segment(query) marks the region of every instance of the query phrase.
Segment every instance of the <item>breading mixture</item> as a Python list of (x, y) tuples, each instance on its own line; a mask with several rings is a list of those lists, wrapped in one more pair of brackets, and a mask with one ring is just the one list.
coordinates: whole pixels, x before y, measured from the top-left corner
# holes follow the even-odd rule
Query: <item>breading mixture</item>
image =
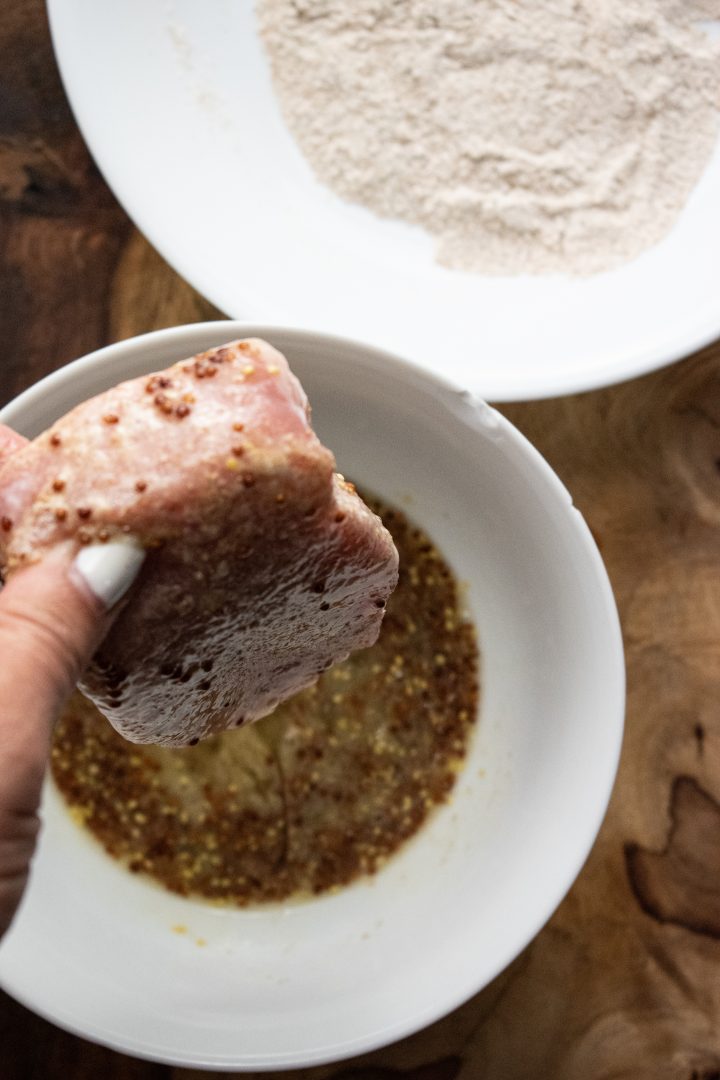
[(494, 274), (562, 272), (586, 274), (615, 267), (661, 240), (671, 229), (710, 158), (720, 130), (720, 47), (698, 23), (720, 17), (720, 0), (412, 0), (256, 0), (259, 27), (271, 64), (275, 88), (286, 122), (318, 178), (343, 197), (383, 215), (422, 225), (435, 237), (438, 261), (451, 268)]

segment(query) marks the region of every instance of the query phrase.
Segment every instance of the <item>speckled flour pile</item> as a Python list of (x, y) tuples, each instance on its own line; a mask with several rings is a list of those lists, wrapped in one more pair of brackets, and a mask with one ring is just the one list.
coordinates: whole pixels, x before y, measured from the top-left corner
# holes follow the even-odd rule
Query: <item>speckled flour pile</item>
[(696, 24), (699, 19), (720, 19), (719, 0), (257, 0), (257, 15), (286, 121), (319, 178), (344, 198), (363, 204), (381, 215), (421, 224), (437, 238), (437, 259), (449, 267), (488, 273), (569, 271), (584, 274), (613, 268), (660, 240), (672, 226), (711, 156), (720, 125), (720, 47)]

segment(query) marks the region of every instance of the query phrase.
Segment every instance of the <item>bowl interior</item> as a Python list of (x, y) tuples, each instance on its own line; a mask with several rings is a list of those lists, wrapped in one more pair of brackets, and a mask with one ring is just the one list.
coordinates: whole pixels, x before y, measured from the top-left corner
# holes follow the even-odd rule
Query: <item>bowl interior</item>
[(275, 1068), (340, 1058), (390, 1041), (433, 1020), (483, 986), (515, 956), (549, 916), (579, 870), (599, 827), (615, 773), (622, 727), (623, 663), (616, 612), (604, 569), (586, 526), (556, 476), (522, 437), (490, 407), (385, 354), (355, 344), (293, 331), (219, 323), (161, 332), (105, 349), (56, 373), (5, 408), (1, 419), (32, 436), (72, 405), (126, 377), (132, 377), (249, 331), (259, 333), (285, 352), (308, 393), (318, 434), (335, 451), (341, 471), (402, 508), (431, 534), (464, 582), (482, 648), (482, 712), (470, 756), (450, 802), (377, 877), (314, 901), (232, 912), (173, 896), (120, 870), (68, 817), (51, 787), (45, 791), (45, 826), (26, 901), (0, 953), (0, 979), (9, 992), (62, 1025), (129, 1052), (182, 1064), (220, 1068)]

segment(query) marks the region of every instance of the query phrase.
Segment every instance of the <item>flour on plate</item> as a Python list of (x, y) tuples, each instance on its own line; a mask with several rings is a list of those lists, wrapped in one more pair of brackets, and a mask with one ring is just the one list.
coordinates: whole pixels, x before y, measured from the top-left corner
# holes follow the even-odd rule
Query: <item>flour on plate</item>
[(613, 268), (661, 240), (673, 225), (710, 158), (720, 130), (720, 48), (697, 23), (702, 19), (720, 19), (719, 0), (436, 0), (257, 0), (257, 15), (285, 120), (319, 179), (344, 198), (367, 206), (382, 216), (420, 224), (436, 237), (438, 262), (455, 269), (504, 274), (562, 271), (585, 274)]

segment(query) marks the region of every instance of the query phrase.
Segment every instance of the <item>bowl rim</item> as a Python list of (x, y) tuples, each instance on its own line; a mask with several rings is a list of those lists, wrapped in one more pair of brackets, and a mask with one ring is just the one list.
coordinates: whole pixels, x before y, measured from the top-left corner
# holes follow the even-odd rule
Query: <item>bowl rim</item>
[(282, 336), (352, 351), (380, 363), (389, 363), (406, 376), (430, 387), (440, 396), (470, 399), (537, 470), (549, 493), (560, 501), (588, 559), (588, 571), (594, 574), (602, 598), (595, 617), (604, 624), (609, 666), (613, 674), (612, 685), (607, 686), (605, 776), (595, 779), (596, 801), (582, 838), (567, 855), (566, 866), (533, 919), (510, 940), (501, 961), (474, 981), (466, 979), (420, 1015), (335, 1047), (329, 1045), (299, 1054), (283, 1053), (256, 1060), (211, 1060), (201, 1055), (175, 1054), (166, 1048), (153, 1048), (93, 1025), (84, 1026), (64, 1014), (61, 1004), (56, 1010), (37, 1006), (26, 992), (19, 990), (2, 973), (2, 952), (0, 948), (0, 987), (23, 1005), (67, 1031), (110, 1048), (144, 1059), (176, 1066), (225, 1071), (282, 1071), (337, 1062), (384, 1047), (416, 1032), (452, 1012), (490, 983), (524, 950), (551, 917), (582, 870), (599, 833), (612, 794), (622, 746), (626, 697), (625, 663), (620, 620), (607, 571), (589, 526), (552, 468), (527, 438), (499, 412), (450, 380), (383, 349), (352, 339), (293, 327), (223, 319), (170, 327), (127, 338), (96, 350), (66, 364), (26, 389), (0, 409), (0, 423), (12, 423), (18, 413), (90, 369), (113, 368), (120, 358), (135, 355), (148, 345), (178, 343), (178, 360), (201, 350), (196, 341), (207, 334), (209, 342), (228, 331), (224, 339)]

